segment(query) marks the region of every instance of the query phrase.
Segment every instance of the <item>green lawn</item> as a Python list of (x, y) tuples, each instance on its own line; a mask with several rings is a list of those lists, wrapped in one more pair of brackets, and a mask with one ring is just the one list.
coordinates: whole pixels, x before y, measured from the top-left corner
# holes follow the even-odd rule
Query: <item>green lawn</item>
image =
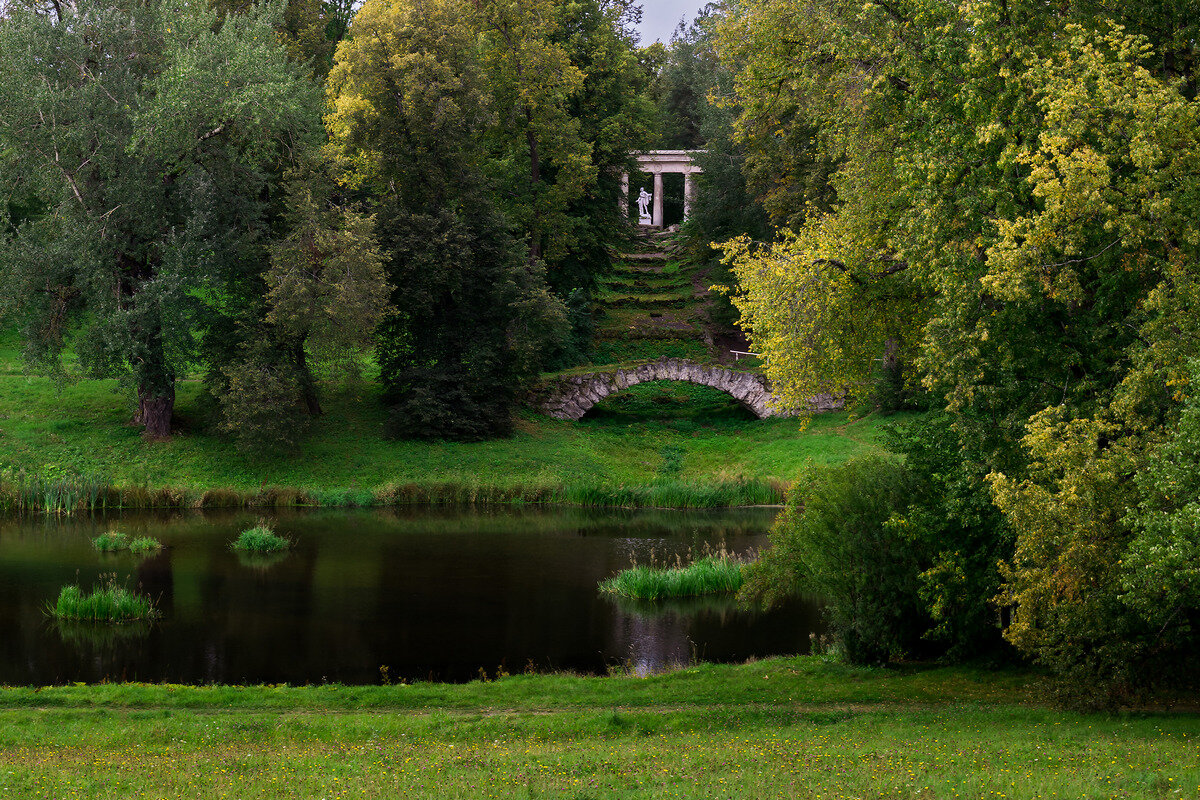
[(1038, 676), (1019, 672), (979, 672), (967, 669), (877, 670), (847, 668), (812, 657), (791, 657), (733, 666), (705, 665), (651, 678), (544, 676), (515, 676), (461, 686), (430, 684), (383, 687), (188, 687), (121, 685), (35, 689), (0, 689), (0, 796), (15, 798), (243, 797), (504, 798), (1179, 798), (1200, 794), (1200, 717), (1190, 714), (1083, 715), (1058, 711), (1040, 703)]
[(328, 393), (323, 403), (327, 411), (298, 451), (264, 459), (241, 454), (213, 430), (213, 412), (201, 402), (199, 382), (180, 383), (177, 402), (178, 432), (169, 442), (147, 443), (130, 421), (130, 395), (110, 381), (82, 381), (58, 387), (50, 380), (11, 374), (0, 375), (0, 468), (46, 476), (77, 473), (102, 474), (118, 484), (251, 490), (267, 484), (309, 489), (371, 489), (387, 483), (458, 483), (499, 486), (579, 484), (639, 485), (667, 479), (698, 482), (743, 479), (789, 482), (809, 464), (836, 462), (878, 446), (883, 418), (836, 414), (817, 417), (807, 429), (799, 420), (754, 420), (718, 391), (684, 384), (648, 384), (604, 401), (595, 417), (576, 423), (555, 421), (529, 412), (520, 418), (513, 438), (480, 443), (391, 442), (381, 439), (383, 413), (374, 383)]

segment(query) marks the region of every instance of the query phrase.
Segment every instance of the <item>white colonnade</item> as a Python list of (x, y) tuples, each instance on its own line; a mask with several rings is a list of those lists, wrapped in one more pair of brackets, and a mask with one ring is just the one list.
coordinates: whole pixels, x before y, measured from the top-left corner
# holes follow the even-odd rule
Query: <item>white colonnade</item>
[[(693, 155), (705, 151), (673, 150), (657, 150), (634, 154), (640, 171), (653, 175), (652, 211), (648, 222), (641, 218), (640, 223), (662, 228), (663, 224), (663, 173), (680, 173), (684, 175), (684, 220), (688, 219), (690, 215), (695, 193), (695, 175), (702, 173), (702, 169), (693, 162)], [(629, 177), (627, 173), (622, 175), (622, 189), (619, 203), (623, 214), (627, 217), (629, 212)]]

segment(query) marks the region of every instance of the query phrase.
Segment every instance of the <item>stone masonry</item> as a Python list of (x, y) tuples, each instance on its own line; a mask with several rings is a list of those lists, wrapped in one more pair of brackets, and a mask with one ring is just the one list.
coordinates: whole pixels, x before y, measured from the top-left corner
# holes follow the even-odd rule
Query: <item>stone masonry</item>
[[(577, 421), (594, 405), (605, 397), (644, 382), (670, 380), (706, 385), (728, 393), (760, 419), (783, 415), (769, 403), (773, 398), (769, 383), (765, 377), (754, 373), (738, 371), (718, 366), (703, 365), (683, 359), (664, 358), (657, 361), (611, 371), (560, 377), (545, 388), (535, 403), (543, 412), (556, 419)], [(814, 398), (813, 411), (824, 411), (842, 407), (841, 399), (822, 397)]]

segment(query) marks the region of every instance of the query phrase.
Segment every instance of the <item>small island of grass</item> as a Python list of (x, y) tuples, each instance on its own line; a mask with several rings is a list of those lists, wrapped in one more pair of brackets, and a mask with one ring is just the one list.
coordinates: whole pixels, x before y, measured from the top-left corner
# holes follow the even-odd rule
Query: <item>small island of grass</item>
[(260, 520), (259, 524), (254, 527), (241, 532), (237, 539), (230, 545), (233, 550), (244, 553), (259, 554), (277, 553), (290, 549), (291, 543), (287, 538), (276, 535), (269, 523)]
[(126, 550), (136, 555), (146, 556), (162, 549), (162, 544), (156, 538), (147, 536), (130, 539), (128, 535), (119, 531), (108, 531), (101, 534), (92, 540), (93, 547), (100, 553), (115, 553)]
[(130, 541), (129, 546), (130, 552), (137, 555), (147, 555), (161, 550), (163, 546), (156, 538), (147, 536), (145, 537), (137, 537)]
[(152, 619), (156, 615), (153, 600), (137, 594), (118, 584), (113, 579), (96, 587), (90, 592), (86, 592), (77, 585), (63, 586), (56, 602), (47, 609), (49, 615), (60, 620), (120, 623)]
[(663, 566), (636, 564), (599, 584), (600, 591), (641, 600), (656, 600), (736, 593), (742, 585), (744, 568), (749, 561), (745, 558), (731, 554), (722, 547), (719, 552), (705, 555), (697, 560), (686, 563), (680, 557), (673, 566)]
[(101, 534), (92, 540), (93, 547), (99, 552), (104, 553), (115, 553), (129, 548), (129, 538), (125, 533), (118, 531), (108, 531)]

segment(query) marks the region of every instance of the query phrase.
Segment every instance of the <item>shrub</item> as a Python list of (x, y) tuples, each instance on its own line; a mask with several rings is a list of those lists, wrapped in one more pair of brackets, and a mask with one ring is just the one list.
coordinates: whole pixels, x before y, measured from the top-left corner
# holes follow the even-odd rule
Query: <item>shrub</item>
[(222, 371), (226, 386), (217, 392), (222, 414), (219, 430), (230, 435), (239, 449), (252, 454), (262, 455), (294, 450), (310, 425), (311, 418), (300, 401), (303, 386), (302, 375), (276, 349), (265, 343), (260, 343), (246, 349), (240, 358), (225, 366)]
[(919, 561), (914, 547), (900, 532), (892, 514), (905, 507), (915, 481), (903, 464), (877, 456), (853, 460), (841, 466), (816, 468), (794, 486), (783, 513), (770, 533), (771, 546), (746, 572), (742, 598), (768, 606), (788, 596), (810, 594), (824, 599), (831, 632), (849, 661), (863, 664), (880, 663), (914, 645), (929, 623), (919, 599)]
[(258, 526), (243, 531), (231, 545), (232, 549), (242, 552), (255, 553), (272, 553), (287, 550), (292, 544), (287, 538), (276, 535), (268, 522), (260, 520)]
[(86, 593), (77, 585), (62, 586), (57, 601), (46, 610), (50, 615), (59, 620), (80, 620), (102, 622), (121, 622), (152, 619), (156, 614), (153, 603), (149, 598), (135, 594), (117, 583), (114, 576), (101, 583), (90, 593)]
[(124, 533), (117, 531), (109, 531), (101, 534), (92, 540), (93, 547), (99, 552), (108, 553), (112, 553), (128, 549), (130, 545), (128, 536)]

